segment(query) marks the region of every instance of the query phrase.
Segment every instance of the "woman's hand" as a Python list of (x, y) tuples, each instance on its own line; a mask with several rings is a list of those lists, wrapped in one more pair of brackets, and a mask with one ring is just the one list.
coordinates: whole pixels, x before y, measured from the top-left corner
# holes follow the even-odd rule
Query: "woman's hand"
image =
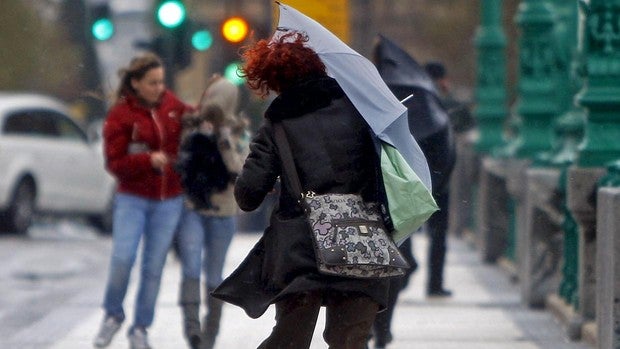
[(152, 152), (150, 155), (150, 161), (153, 168), (162, 172), (165, 166), (168, 162), (169, 161), (167, 156), (164, 152), (160, 151), (155, 151), (157, 152)]

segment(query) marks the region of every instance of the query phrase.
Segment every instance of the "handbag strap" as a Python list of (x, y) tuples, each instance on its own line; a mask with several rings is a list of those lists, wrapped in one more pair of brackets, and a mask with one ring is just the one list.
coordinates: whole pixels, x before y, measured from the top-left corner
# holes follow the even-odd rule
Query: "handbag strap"
[(284, 171), (291, 183), (294, 193), (299, 201), (302, 202), (303, 191), (297, 170), (295, 166), (293, 157), (289, 142), (282, 124), (280, 121), (273, 124), (274, 130), (275, 140), (279, 150), (279, 154), (284, 168)]

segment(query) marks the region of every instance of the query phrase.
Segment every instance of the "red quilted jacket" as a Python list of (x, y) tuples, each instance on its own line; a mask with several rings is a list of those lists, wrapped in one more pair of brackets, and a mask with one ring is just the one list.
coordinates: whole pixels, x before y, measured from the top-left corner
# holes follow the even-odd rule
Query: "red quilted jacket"
[[(150, 199), (161, 200), (180, 195), (182, 191), (179, 175), (174, 171), (173, 167), (177, 157), (181, 133), (181, 117), (190, 108), (174, 96), (173, 92), (167, 91), (163, 94), (160, 104), (151, 108), (145, 106), (134, 96), (128, 96), (123, 98), (111, 108), (105, 121), (103, 130), (104, 142), (104, 149), (107, 170), (116, 177), (118, 185), (118, 192), (136, 195)], [(171, 160), (164, 171), (155, 170), (150, 164), (150, 152), (163, 150)]]

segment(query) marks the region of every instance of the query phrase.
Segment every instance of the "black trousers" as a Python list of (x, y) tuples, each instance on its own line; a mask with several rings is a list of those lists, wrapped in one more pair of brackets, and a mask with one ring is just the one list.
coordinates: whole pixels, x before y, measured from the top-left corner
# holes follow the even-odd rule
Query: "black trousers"
[[(366, 341), (379, 306), (371, 298), (358, 294), (340, 294), (336, 295), (326, 295), (325, 299), (326, 307), (326, 325), (323, 336), (330, 349), (366, 349)], [(323, 302), (323, 294), (316, 291), (290, 296), (276, 304), (276, 323), (270, 335), (257, 349), (300, 349), (309, 348), (320, 309)]]
[(387, 308), (383, 311), (377, 314), (373, 326), (374, 347), (384, 347), (392, 340), (391, 327), (391, 323), (395, 307), (400, 291), (406, 288), (412, 275), (418, 267), (417, 262), (413, 254), (411, 239), (409, 238), (398, 248), (411, 266), (406, 275), (390, 279)]
[(428, 263), (429, 267), (428, 274), (428, 282), (427, 287), (429, 291), (443, 289), (443, 282), (444, 268), (447, 245), (447, 236), (449, 209), (449, 191), (438, 194), (435, 194), (435, 199), (440, 209), (432, 215), (427, 222), (427, 227), (429, 238), (429, 246)]

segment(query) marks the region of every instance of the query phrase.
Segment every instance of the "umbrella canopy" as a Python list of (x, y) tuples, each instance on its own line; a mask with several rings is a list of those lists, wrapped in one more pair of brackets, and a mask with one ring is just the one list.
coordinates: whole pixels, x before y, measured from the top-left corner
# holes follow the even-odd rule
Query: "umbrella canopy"
[(274, 40), (290, 31), (296, 31), (305, 33), (309, 39), (307, 43), (319, 56), (327, 68), (327, 73), (336, 80), (379, 139), (397, 148), (425, 186), (431, 189), (431, 180), (428, 165), (421, 149), (409, 131), (407, 109), (390, 90), (381, 77), (374, 64), (349, 47), (336, 36), (317, 22), (289, 6), (278, 3), (280, 10), (279, 21)]
[(416, 87), (427, 91), (436, 95), (438, 95), (435, 85), (432, 79), (426, 72), (424, 68), (410, 55), (406, 51), (384, 36), (379, 33), (377, 43), (375, 47), (375, 58), (377, 67), (381, 76), (388, 86)]
[(409, 112), (409, 124), (410, 130), (425, 154), (430, 167), (433, 187), (433, 191), (441, 192), (447, 189), (451, 172), (456, 159), (455, 146), (449, 118), (447, 112), (440, 102), (439, 95), (431, 78), (417, 61), (404, 50), (386, 37), (379, 35), (374, 51), (375, 63), (381, 76), (398, 99), (412, 94), (417, 97), (409, 100), (404, 103)]
[(397, 98), (401, 99), (411, 94), (415, 97), (404, 103), (409, 111), (409, 123), (411, 131), (416, 140), (420, 142), (435, 134), (449, 128), (449, 118), (447, 113), (441, 105), (438, 93), (432, 79), (415, 59), (404, 50), (386, 37), (379, 35), (374, 51), (375, 64), (382, 78)]

